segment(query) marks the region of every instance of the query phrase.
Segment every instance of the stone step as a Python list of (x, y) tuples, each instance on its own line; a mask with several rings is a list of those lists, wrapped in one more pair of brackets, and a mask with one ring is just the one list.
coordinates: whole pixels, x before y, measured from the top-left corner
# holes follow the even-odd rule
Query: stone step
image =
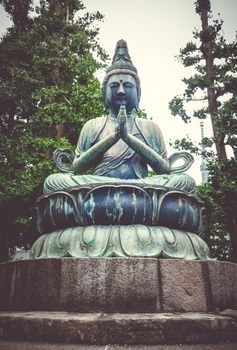
[(23, 341), (0, 341), (0, 349), (3, 350), (237, 350), (237, 343), (217, 343), (199, 344), (190, 344), (186, 345), (182, 344), (174, 345), (123, 345), (119, 344), (111, 345), (89, 345), (79, 344), (51, 343), (45, 342)]
[(223, 315), (199, 313), (177, 313), (135, 314), (115, 313), (117, 314), (89, 313), (47, 312), (18, 312), (13, 311), (9, 312), (0, 312), (0, 337), (1, 341), (28, 341), (70, 343), (97, 345), (118, 344), (142, 344), (149, 345), (164, 344), (168, 345), (173, 344), (201, 344), (237, 341), (237, 320), (233, 317)]

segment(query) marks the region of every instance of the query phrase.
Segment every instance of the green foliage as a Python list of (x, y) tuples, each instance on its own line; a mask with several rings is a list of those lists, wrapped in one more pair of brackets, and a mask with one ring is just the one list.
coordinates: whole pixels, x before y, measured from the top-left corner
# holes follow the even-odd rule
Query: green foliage
[(181, 116), (182, 120), (186, 123), (190, 122), (190, 118), (191, 119), (187, 114), (185, 109), (184, 108), (183, 99), (178, 96), (175, 96), (169, 103), (169, 109), (171, 110), (171, 114), (174, 116)]
[(188, 135), (185, 135), (187, 136), (179, 140), (178, 139), (173, 142), (169, 141), (171, 142), (168, 144), (174, 148), (179, 151), (188, 151), (193, 154), (199, 154), (200, 149), (195, 145), (194, 144)]
[[(1, 54), (0, 61), (0, 79), (1, 83), (0, 94), (0, 163), (1, 167), (0, 186), (0, 207), (6, 227), (4, 232), (8, 233), (10, 246), (27, 244), (35, 239), (34, 216), (35, 199), (42, 193), (43, 180), (51, 173), (57, 171), (52, 161), (52, 153), (57, 148), (66, 148), (74, 150), (80, 130), (87, 120), (101, 115), (104, 111), (99, 82), (94, 75), (97, 70), (104, 66), (107, 56), (97, 42), (98, 29), (94, 22), (102, 20), (102, 15), (98, 12), (91, 14), (87, 13), (78, 17), (78, 10), (84, 9), (83, 3), (78, 0), (68, 0), (68, 6), (61, 0), (51, 1), (41, 0), (37, 10), (37, 16), (32, 17), (30, 12), (32, 6), (31, 1), (25, 2), (19, 1), (4, 0), (0, 1), (13, 19), (13, 25), (1, 40), (0, 45)], [(24, 2), (27, 6), (22, 9)]]
[(30, 16), (29, 18), (29, 14), (33, 9), (33, 1), (31, 0), (0, 0), (0, 4), (4, 7), (6, 12), (7, 12), (14, 24), (14, 29), (18, 31), (19, 30), (26, 28), (29, 23), (31, 20)]
[(213, 152), (211, 148), (214, 142), (212, 138), (210, 138), (204, 137), (198, 144), (198, 145), (193, 142), (190, 138), (189, 135), (187, 135), (181, 139), (177, 139), (174, 141), (170, 140), (169, 145), (172, 147), (176, 150), (181, 151), (187, 151), (193, 154), (198, 155), (205, 159), (206, 162), (216, 159), (215, 153)]
[(138, 109), (136, 112), (136, 113), (139, 118), (148, 119), (147, 113), (146, 113), (145, 109)]
[(195, 117), (199, 119), (206, 119), (208, 112), (207, 108), (200, 108), (202, 109), (194, 110), (193, 115)]
[(217, 257), (222, 260), (230, 260), (235, 261), (237, 260), (236, 253), (236, 243), (233, 237), (236, 233), (237, 225), (237, 220), (236, 216), (237, 210), (237, 162), (233, 159), (222, 161), (214, 161), (210, 162), (208, 167), (209, 171), (209, 178), (207, 183), (198, 186), (198, 195), (203, 200), (205, 209), (203, 215), (203, 221), (202, 236), (209, 245), (212, 251), (213, 256)]

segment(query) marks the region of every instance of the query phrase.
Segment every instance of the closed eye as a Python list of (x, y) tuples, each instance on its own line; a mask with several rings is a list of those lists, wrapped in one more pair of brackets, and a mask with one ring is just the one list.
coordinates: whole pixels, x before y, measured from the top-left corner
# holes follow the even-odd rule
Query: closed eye
[(133, 86), (135, 85), (130, 82), (126, 82), (122, 85), (127, 88), (130, 88), (135, 87)]
[(110, 84), (111, 89), (112, 88), (116, 88), (119, 87), (120, 84), (118, 82), (114, 82)]

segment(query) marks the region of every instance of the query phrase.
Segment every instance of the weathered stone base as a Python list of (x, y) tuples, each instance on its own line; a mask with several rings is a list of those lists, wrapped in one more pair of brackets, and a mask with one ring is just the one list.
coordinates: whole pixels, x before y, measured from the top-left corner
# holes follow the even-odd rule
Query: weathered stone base
[(14, 340), (29, 340), (68, 343), (95, 344), (195, 344), (215, 342), (233, 341), (237, 341), (237, 320), (227, 316), (194, 313), (176, 314), (167, 313), (153, 314), (83, 314), (59, 312), (0, 312), (0, 338)]
[(206, 261), (194, 261), (166, 259), (144, 258), (65, 258), (61, 259), (39, 259), (10, 262), (0, 264), (0, 310), (37, 311), (70, 311), (77, 312), (130, 313), (185, 312), (213, 312), (217, 309), (235, 308), (237, 304), (237, 264), (210, 260)]

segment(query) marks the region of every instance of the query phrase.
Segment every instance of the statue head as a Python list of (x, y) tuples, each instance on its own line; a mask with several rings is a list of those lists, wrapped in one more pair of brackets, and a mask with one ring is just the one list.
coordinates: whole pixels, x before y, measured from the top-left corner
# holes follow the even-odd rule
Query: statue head
[(102, 92), (106, 107), (117, 113), (121, 105), (125, 105), (128, 113), (132, 111), (134, 108), (138, 108), (141, 92), (140, 86), (140, 82), (139, 78), (137, 74), (137, 70), (132, 63), (128, 50), (127, 43), (123, 40), (119, 40), (117, 43), (113, 59), (112, 64), (107, 70), (102, 86)]

